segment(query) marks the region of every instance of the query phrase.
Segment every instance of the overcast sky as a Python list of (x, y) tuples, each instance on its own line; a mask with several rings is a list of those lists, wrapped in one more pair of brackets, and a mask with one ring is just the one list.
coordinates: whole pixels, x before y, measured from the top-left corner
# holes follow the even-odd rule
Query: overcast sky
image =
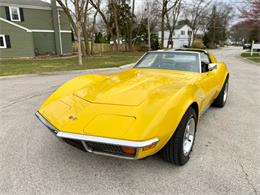
[[(244, 0), (213, 0), (214, 2), (218, 4), (219, 3), (227, 3), (231, 5), (232, 5), (232, 6), (235, 10), (237, 13), (237, 8), (242, 5), (242, 1)], [(154, 0), (135, 0), (135, 8), (137, 12), (145, 9), (146, 7), (146, 3), (150, 1), (150, 2)], [(232, 22), (231, 22), (232, 24), (236, 23), (238, 19), (236, 18), (238, 17), (234, 17)], [(52, 0), (43, 0), (41, 1), (49, 2)], [(187, 2), (192, 1), (190, 0), (184, 0), (182, 1)]]

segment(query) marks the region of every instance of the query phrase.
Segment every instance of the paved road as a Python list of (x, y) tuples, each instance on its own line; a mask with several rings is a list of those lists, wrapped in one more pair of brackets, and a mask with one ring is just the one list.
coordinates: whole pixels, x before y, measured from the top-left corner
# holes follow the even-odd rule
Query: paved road
[(34, 113), (40, 105), (56, 87), (80, 73), (72, 73), (61, 75), (38, 76), (18, 78), (0, 79), (0, 90), (1, 96), (0, 115), (0, 194), (142, 194), (248, 194), (260, 194), (260, 124), (260, 65), (241, 60), (238, 54), (242, 51), (236, 47), (213, 51), (218, 59), (227, 62), (230, 72), (230, 93), (226, 107), (222, 109), (211, 108), (202, 116), (198, 129), (197, 136), (192, 157), (187, 165), (179, 167), (166, 163), (157, 155), (138, 161), (132, 161), (101, 156), (85, 153), (59, 141), (43, 127), (35, 117)]

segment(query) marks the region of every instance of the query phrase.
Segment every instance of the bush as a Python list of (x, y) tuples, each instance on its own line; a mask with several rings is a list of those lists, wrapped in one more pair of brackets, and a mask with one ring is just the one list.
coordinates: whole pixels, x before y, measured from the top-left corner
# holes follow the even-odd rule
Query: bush
[(108, 37), (103, 36), (102, 33), (98, 32), (99, 33), (95, 33), (95, 38), (94, 42), (97, 43), (109, 43), (108, 39), (106, 38)]
[(192, 44), (192, 48), (194, 48), (203, 49), (204, 47), (204, 45), (202, 39), (195, 39)]
[(206, 46), (210, 49), (216, 49), (217, 47), (215, 43), (211, 42)]

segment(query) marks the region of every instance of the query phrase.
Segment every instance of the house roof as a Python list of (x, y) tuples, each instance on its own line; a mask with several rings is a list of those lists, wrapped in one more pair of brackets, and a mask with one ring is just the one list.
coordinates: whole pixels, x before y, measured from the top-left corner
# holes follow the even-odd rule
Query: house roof
[(14, 5), (27, 6), (42, 7), (49, 8), (52, 6), (48, 3), (40, 0), (0, 0), (0, 6), (1, 4), (4, 5)]
[(179, 24), (177, 25), (176, 25), (175, 29), (180, 29), (185, 26), (188, 25), (186, 26), (191, 27), (187, 24)]

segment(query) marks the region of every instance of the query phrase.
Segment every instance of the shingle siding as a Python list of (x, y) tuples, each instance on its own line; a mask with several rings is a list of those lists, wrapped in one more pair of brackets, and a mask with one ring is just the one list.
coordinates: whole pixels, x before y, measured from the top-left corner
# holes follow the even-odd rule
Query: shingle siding
[(9, 35), (11, 46), (11, 48), (0, 48), (0, 58), (19, 57), (34, 57), (34, 49), (33, 38), (32, 33), (27, 32), (24, 30), (11, 25), (6, 23), (2, 21), (0, 21), (0, 34)]
[(50, 8), (50, 4), (46, 2), (44, 2), (40, 0), (0, 0), (0, 4), (9, 4), (16, 5), (18, 4), (24, 6), (36, 6), (46, 8)]
[(72, 37), (71, 33), (61, 33), (62, 42), (63, 54), (73, 53), (72, 52)]
[(55, 48), (55, 42), (54, 33), (49, 33), (43, 32), (45, 33), (36, 32), (34, 33), (33, 34), (34, 46), (36, 53), (41, 54), (54, 54), (56, 53)]
[(64, 12), (63, 11), (59, 11), (60, 15), (60, 24), (61, 30), (71, 30), (70, 23), (68, 18)]
[[(13, 22), (23, 26), (30, 29), (50, 30), (54, 30), (53, 26), (52, 15), (52, 11), (50, 10), (41, 10), (37, 9), (23, 8), (24, 21), (23, 22), (15, 21), (11, 21)], [(61, 30), (71, 30), (69, 21), (66, 15), (63, 11), (59, 10), (60, 16)], [(5, 7), (1, 6), (0, 7), (0, 17), (1, 17), (8, 20), (6, 13)]]
[[(34, 50), (39, 54), (55, 54), (57, 53), (55, 45), (55, 32), (33, 32), (36, 30), (41, 30), (54, 31), (54, 26), (52, 14), (52, 10), (40, 9), (35, 9), (27, 8), (23, 7), (22, 9), (24, 21), (11, 21), (11, 22), (34, 31), (32, 32), (26, 32), (18, 27), (16, 27), (11, 24), (6, 23), (2, 21), (0, 28), (0, 34), (1, 34), (8, 29), (13, 29), (12, 34), (10, 38), (15, 37), (15, 39), (11, 40), (12, 44), (12, 47), (17, 47), (18, 43), (23, 43), (25, 47), (23, 47), (25, 51), (21, 51), (19, 50), (15, 51), (15, 48), (11, 50), (3, 52), (1, 48), (1, 53), (5, 53), (0, 56), (1, 58), (6, 56), (11, 57), (12, 51), (14, 52), (12, 57), (19, 57), (23, 56), (28, 57), (34, 56)], [(70, 33), (61, 33), (62, 37), (60, 38), (62, 39), (63, 53), (71, 53), (72, 42)], [(60, 29), (65, 31), (71, 30), (69, 21), (66, 15), (63, 11), (59, 9), (60, 17)], [(6, 10), (6, 6), (1, 6), (1, 0), (0, 1), (0, 17), (9, 20), (11, 19), (7, 17)], [(23, 36), (20, 35), (25, 34), (26, 40), (28, 41), (25, 45), (24, 43)], [(23, 40), (18, 40), (19, 37)], [(27, 0), (28, 2), (33, 0)], [(17, 40), (17, 44), (14, 44)], [(18, 51), (20, 51), (20, 56), (18, 52)], [(49, 7), (51, 6), (47, 4)]]

